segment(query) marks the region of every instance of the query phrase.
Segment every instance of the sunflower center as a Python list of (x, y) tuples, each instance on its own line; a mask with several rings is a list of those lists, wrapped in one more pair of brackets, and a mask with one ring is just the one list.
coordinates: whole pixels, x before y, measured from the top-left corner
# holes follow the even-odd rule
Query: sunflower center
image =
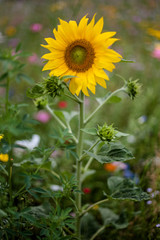
[(73, 42), (69, 45), (67, 47), (65, 53), (65, 61), (68, 67), (72, 70), (78, 72), (84, 72), (88, 70), (88, 69), (92, 67), (92, 65), (94, 62), (95, 55), (94, 50), (90, 42), (84, 39), (80, 39)]
[(75, 46), (71, 51), (71, 53), (70, 54), (72, 59), (74, 63), (79, 64), (83, 64), (86, 58), (86, 56), (87, 52), (85, 48), (80, 46)]

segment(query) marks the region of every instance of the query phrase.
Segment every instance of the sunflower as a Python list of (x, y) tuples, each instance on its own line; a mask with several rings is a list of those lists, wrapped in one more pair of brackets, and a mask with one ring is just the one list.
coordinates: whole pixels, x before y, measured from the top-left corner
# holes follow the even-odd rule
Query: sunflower
[(49, 76), (62, 76), (68, 75), (76, 77), (66, 79), (65, 82), (70, 80), (69, 87), (70, 92), (73, 94), (79, 95), (81, 90), (86, 96), (89, 96), (88, 89), (95, 95), (95, 90), (96, 84), (100, 85), (104, 88), (106, 88), (106, 84), (105, 80), (109, 80), (109, 78), (104, 70), (105, 69), (111, 72), (115, 67), (113, 63), (118, 62), (122, 59), (121, 55), (109, 48), (114, 42), (119, 39), (114, 38), (110, 38), (116, 34), (116, 32), (107, 32), (101, 34), (104, 22), (102, 17), (95, 25), (95, 14), (92, 19), (88, 25), (88, 18), (85, 16), (81, 19), (78, 25), (77, 25), (76, 21), (69, 21), (69, 23), (60, 19), (60, 25), (58, 25), (58, 30), (54, 29), (53, 32), (55, 39), (51, 38), (44, 38), (48, 45), (41, 45), (46, 48), (51, 52), (42, 56), (43, 59), (49, 60), (44, 67), (42, 71), (50, 70)]

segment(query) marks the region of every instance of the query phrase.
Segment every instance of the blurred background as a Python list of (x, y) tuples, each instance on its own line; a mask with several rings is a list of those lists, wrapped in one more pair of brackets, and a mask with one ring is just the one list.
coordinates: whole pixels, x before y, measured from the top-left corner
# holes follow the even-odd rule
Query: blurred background
[[(0, 0), (0, 51), (10, 48), (14, 56), (17, 44), (21, 43), (20, 51), (25, 52), (21, 60), (25, 65), (23, 69), (24, 76), (23, 81), (19, 75), (11, 84), (10, 99), (13, 103), (21, 103), (25, 102), (30, 103), (26, 110), (33, 118), (38, 120), (41, 123), (35, 129), (36, 134), (43, 136), (43, 143), (48, 144), (47, 134), (49, 134), (50, 130), (56, 128), (50, 117), (43, 112), (37, 110), (32, 101), (26, 95), (26, 89), (31, 87), (36, 82), (41, 81), (43, 77), (47, 76), (48, 72), (41, 71), (44, 64), (41, 57), (47, 51), (40, 46), (40, 44), (45, 44), (44, 38), (53, 36), (52, 32), (59, 22), (58, 18), (68, 21), (72, 19), (78, 21), (86, 14), (91, 18), (96, 13), (96, 20), (103, 16), (104, 20), (104, 27), (103, 31), (117, 31), (116, 37), (120, 39), (111, 47), (121, 54), (125, 60), (133, 60), (133, 63), (118, 63), (113, 73), (109, 73), (110, 81), (107, 83), (108, 89), (103, 89), (99, 86), (96, 90), (96, 97), (103, 97), (107, 91), (112, 91), (122, 86), (123, 82), (118, 74), (127, 79), (131, 78), (138, 79), (142, 86), (140, 94), (132, 101), (127, 95), (123, 94), (118, 95), (123, 98), (118, 104), (111, 103), (105, 106), (90, 125), (93, 126), (106, 122), (109, 124), (114, 123), (114, 125), (119, 131), (123, 131), (130, 134), (127, 138), (123, 140), (126, 145), (134, 153), (135, 159), (129, 162), (128, 171), (123, 175), (132, 178), (136, 176), (136, 181), (140, 182), (142, 187), (144, 186), (145, 190), (149, 187), (156, 191), (160, 191), (160, 179), (159, 175), (160, 157), (160, 71), (160, 0), (105, 0), (68, 0), (64, 1), (46, 0)], [(87, 201), (100, 199), (101, 193), (97, 191), (103, 187), (103, 181), (108, 173), (110, 175), (117, 169), (112, 166), (111, 168), (94, 163), (97, 170), (97, 178), (99, 181), (94, 189), (94, 181), (92, 175), (84, 185), (86, 189)], [(63, 97), (53, 100), (53, 108), (58, 110), (62, 109), (68, 111), (77, 109), (77, 105), (72, 103)], [(95, 96), (86, 97), (86, 108), (89, 113), (94, 109)], [(5, 95), (5, 90), (3, 86), (0, 87), (0, 98)], [(158, 199), (154, 204), (158, 213)], [(61, 166), (60, 170), (65, 171), (66, 166)], [(1, 75), (3, 72), (2, 64), (0, 65)], [(72, 126), (75, 130), (77, 126)]]

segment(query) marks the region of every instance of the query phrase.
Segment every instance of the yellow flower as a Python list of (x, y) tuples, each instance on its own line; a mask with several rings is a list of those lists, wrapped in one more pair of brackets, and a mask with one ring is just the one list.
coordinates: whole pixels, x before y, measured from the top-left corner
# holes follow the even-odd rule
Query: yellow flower
[(15, 35), (16, 33), (16, 28), (13, 26), (8, 26), (5, 30), (6, 35), (9, 37), (11, 37)]
[(2, 154), (1, 152), (0, 157), (0, 161), (4, 162), (8, 162), (9, 158), (8, 154)]
[(116, 34), (116, 32), (108, 32), (102, 33), (103, 23), (103, 17), (95, 24), (95, 14), (92, 19), (88, 25), (88, 18), (85, 16), (81, 19), (78, 25), (77, 25), (76, 21), (69, 21), (69, 23), (60, 19), (60, 25), (58, 25), (58, 30), (54, 29), (53, 32), (55, 39), (51, 38), (44, 38), (49, 45), (41, 45), (51, 51), (41, 57), (50, 61), (44, 66), (43, 70), (50, 70), (50, 76), (61, 76), (70, 75), (76, 77), (68, 79), (64, 81), (70, 81), (69, 88), (72, 94), (80, 95), (79, 94), (81, 90), (87, 96), (89, 96), (88, 89), (95, 94), (95, 87), (97, 83), (106, 89), (106, 84), (105, 80), (109, 80), (109, 79), (106, 73), (103, 69), (111, 72), (115, 67), (113, 63), (118, 62), (122, 59), (121, 55), (117, 53), (113, 50), (109, 48), (114, 42), (119, 39), (114, 38), (110, 38)]
[(149, 35), (156, 37), (158, 39), (160, 39), (160, 30), (152, 29), (153, 28), (148, 28), (148, 31)]
[(0, 140), (3, 139), (4, 135), (2, 134), (0, 134)]

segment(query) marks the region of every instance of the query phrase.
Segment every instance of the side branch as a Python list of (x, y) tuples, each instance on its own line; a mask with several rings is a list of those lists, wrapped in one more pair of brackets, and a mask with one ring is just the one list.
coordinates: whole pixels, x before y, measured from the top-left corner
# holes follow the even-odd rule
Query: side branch
[(125, 91), (125, 88), (123, 87), (119, 89), (118, 89), (110, 94), (104, 101), (104, 102), (97, 107), (90, 115), (84, 122), (84, 126), (91, 120), (98, 111), (102, 108), (104, 104), (106, 104), (109, 99), (114, 95), (121, 91)]

